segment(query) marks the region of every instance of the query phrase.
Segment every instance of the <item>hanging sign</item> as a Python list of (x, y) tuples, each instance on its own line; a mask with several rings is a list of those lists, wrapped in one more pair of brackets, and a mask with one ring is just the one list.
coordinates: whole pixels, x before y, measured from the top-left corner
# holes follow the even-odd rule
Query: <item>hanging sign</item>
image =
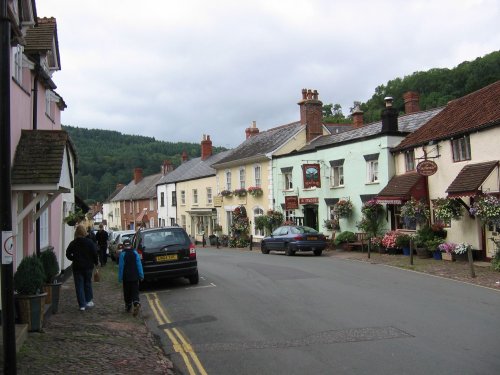
[(321, 187), (320, 170), (320, 165), (318, 164), (305, 164), (302, 166), (303, 172), (303, 180), (304, 188)]
[(416, 168), (418, 174), (422, 175), (423, 176), (430, 176), (436, 173), (438, 169), (437, 165), (434, 161), (430, 160), (424, 160), (420, 162), (419, 162)]
[(298, 197), (296, 196), (285, 196), (285, 209), (287, 210), (298, 209)]

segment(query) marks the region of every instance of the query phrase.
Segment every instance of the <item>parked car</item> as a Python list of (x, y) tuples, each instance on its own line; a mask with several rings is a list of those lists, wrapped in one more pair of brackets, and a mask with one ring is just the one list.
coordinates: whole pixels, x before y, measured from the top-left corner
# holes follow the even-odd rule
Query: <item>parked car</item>
[(116, 236), (114, 240), (109, 246), (109, 253), (112, 260), (118, 262), (119, 257), (120, 253), (123, 248), (123, 242), (125, 239), (129, 239), (132, 241), (135, 231), (133, 230), (128, 230), (126, 231), (120, 231)]
[(174, 226), (160, 228), (146, 229), (138, 231), (133, 241), (133, 246), (140, 255), (143, 268), (145, 281), (151, 281), (156, 279), (186, 277), (191, 284), (198, 284), (199, 278), (196, 255), (196, 249), (185, 230), (181, 227)]
[(295, 254), (298, 251), (313, 251), (314, 255), (319, 256), (321, 255), (323, 250), (327, 247), (327, 241), (325, 236), (314, 229), (306, 226), (281, 226), (274, 230), (272, 234), (261, 241), (261, 250), (263, 254), (268, 254), (271, 250), (285, 251), (286, 255), (290, 256)]

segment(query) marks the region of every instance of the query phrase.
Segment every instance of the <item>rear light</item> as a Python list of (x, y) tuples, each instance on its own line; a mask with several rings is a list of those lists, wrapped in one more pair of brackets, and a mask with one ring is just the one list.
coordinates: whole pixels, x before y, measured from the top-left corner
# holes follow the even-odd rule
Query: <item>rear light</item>
[(302, 235), (298, 235), (294, 237), (294, 239), (300, 241), (300, 240), (304, 240), (304, 237)]
[(196, 249), (194, 244), (192, 243), (190, 243), (189, 250), (189, 259), (196, 259)]

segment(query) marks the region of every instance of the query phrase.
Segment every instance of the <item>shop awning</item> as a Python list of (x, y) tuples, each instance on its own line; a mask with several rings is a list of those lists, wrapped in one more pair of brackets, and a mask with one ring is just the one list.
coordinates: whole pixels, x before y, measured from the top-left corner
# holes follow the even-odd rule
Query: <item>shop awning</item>
[(382, 190), (377, 194), (375, 199), (382, 204), (401, 204), (408, 200), (413, 196), (414, 198), (419, 199), (426, 195), (425, 185), (425, 181), (424, 177), (415, 172), (412, 172), (394, 176)]
[(453, 198), (469, 196), (473, 196), (481, 192), (480, 189), (485, 181), (494, 169), (498, 167), (498, 160), (480, 163), (465, 165), (457, 176), (449, 186), (446, 191), (448, 193), (448, 197)]

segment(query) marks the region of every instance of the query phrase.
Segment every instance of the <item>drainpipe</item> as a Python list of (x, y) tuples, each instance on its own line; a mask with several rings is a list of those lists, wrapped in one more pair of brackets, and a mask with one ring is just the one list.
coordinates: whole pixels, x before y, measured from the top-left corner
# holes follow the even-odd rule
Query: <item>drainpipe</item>
[[(11, 181), (11, 166), (10, 97), (11, 66), (10, 62), (11, 40), (11, 25), (7, 13), (7, 0), (0, 0), (0, 228), (1, 232), (0, 241), (2, 256), (1, 272), (2, 316), (4, 374), (16, 374), (16, 343), (15, 338), (13, 268), (13, 257), (4, 251), (5, 246), (10, 243), (9, 239), (12, 235), (12, 204)], [(10, 251), (14, 247), (9, 247)]]

